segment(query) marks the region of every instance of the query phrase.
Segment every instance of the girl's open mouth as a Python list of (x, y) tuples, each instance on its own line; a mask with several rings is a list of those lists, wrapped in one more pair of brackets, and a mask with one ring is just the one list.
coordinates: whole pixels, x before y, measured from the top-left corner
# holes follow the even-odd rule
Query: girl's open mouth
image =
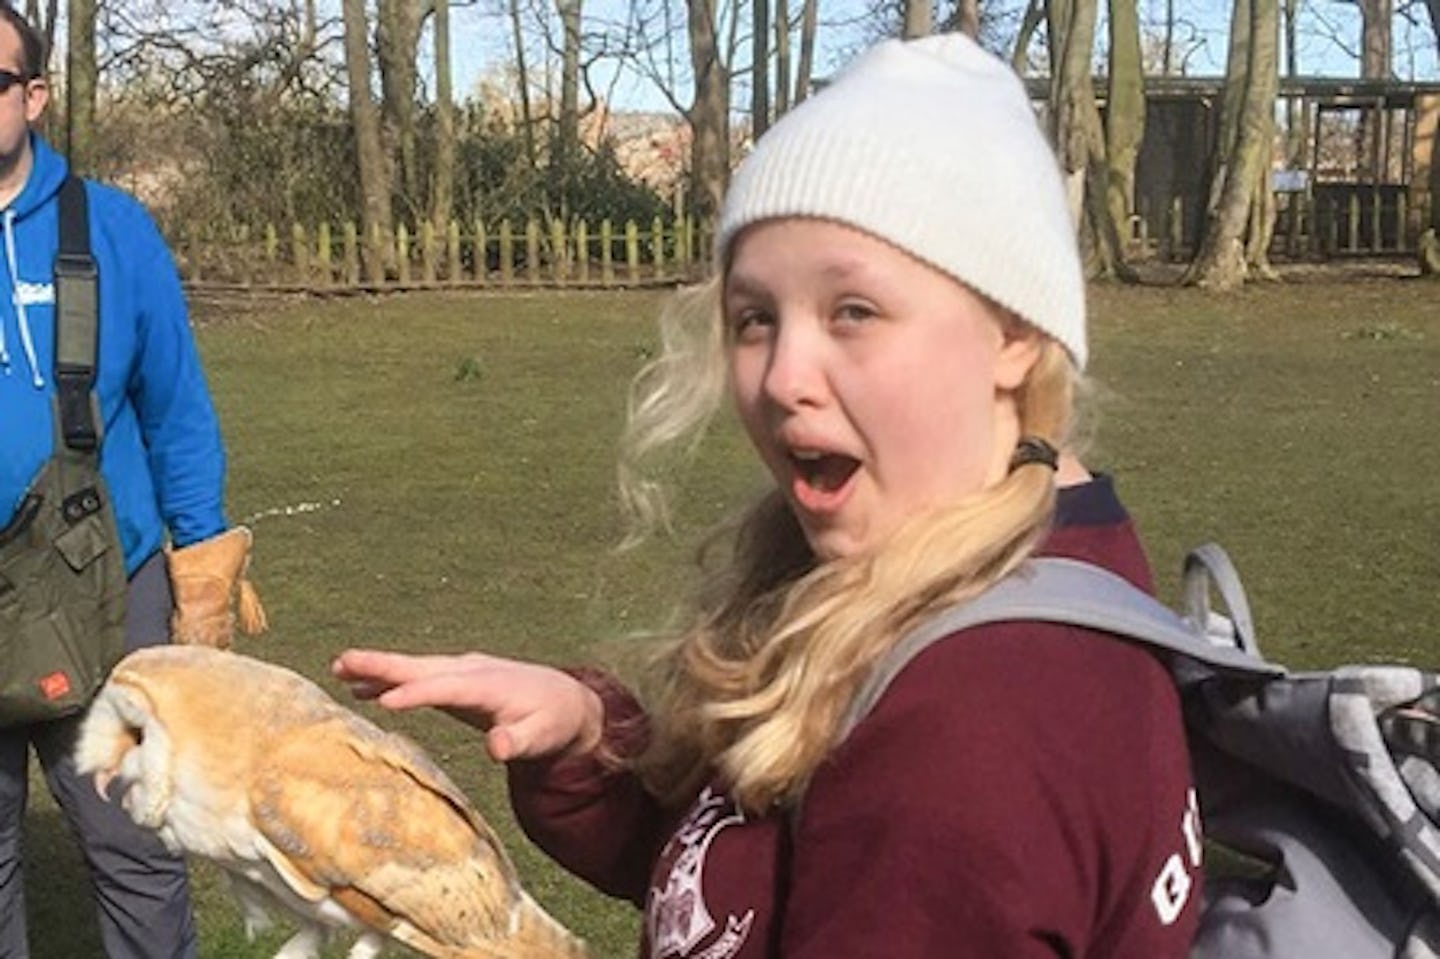
[(792, 491), (795, 500), (804, 510), (821, 511), (836, 508), (843, 499), (851, 479), (859, 468), (860, 462), (853, 457), (834, 453), (792, 453), (791, 459), (795, 469)]

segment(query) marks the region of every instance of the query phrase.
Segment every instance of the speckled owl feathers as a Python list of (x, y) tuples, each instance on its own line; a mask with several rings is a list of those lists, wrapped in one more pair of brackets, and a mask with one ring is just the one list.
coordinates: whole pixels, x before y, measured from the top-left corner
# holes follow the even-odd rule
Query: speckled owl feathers
[(292, 959), (316, 955), (326, 929), (352, 927), (362, 932), (350, 954), (353, 959), (375, 956), (385, 935), (429, 956), (465, 959), (584, 956), (587, 951), (525, 894), (498, 837), (448, 777), (419, 747), (340, 706), (314, 684), (290, 670), (230, 652), (191, 646), (168, 646), (135, 652), (120, 662), (85, 719), (76, 751), (77, 766), (114, 795), (136, 822), (155, 830), (171, 849), (213, 860), (248, 889), (242, 900), (282, 905), (305, 924), (277, 955)]

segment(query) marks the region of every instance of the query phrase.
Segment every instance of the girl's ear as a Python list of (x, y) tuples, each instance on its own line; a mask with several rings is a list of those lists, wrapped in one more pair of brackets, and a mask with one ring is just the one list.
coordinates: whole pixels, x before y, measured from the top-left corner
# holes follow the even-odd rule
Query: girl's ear
[(995, 374), (996, 390), (1011, 391), (1018, 389), (1025, 381), (1040, 356), (1044, 335), (1033, 326), (1011, 316), (1001, 320), (1002, 343), (996, 357)]

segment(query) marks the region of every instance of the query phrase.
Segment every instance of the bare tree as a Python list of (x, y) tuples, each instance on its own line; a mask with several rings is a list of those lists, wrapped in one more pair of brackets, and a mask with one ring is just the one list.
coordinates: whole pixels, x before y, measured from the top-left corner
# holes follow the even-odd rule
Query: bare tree
[(1145, 126), (1145, 100), (1137, 7), (1133, 0), (1111, 0), (1109, 7), (1109, 88), (1106, 117), (1107, 208), (1113, 229), (1122, 244), (1118, 252), (1123, 260), (1131, 215), (1134, 211), (1134, 186), (1136, 164)]
[(1240, 34), (1246, 39), (1244, 57), (1233, 57), (1227, 70), (1225, 98), (1236, 103), (1234, 144), (1228, 148), (1217, 176), (1219, 200), (1209, 218), (1200, 251), (1187, 273), (1187, 282), (1216, 289), (1230, 289), (1243, 283), (1248, 275), (1245, 238), (1262, 195), (1269, 195), (1269, 161), (1273, 135), (1273, 114), (1278, 76), (1278, 0), (1235, 0), (1231, 30), (1233, 38)]
[(729, 175), (729, 70), (721, 58), (717, 32), (716, 0), (687, 0), (687, 22), (694, 87), (693, 103), (685, 113), (692, 129), (691, 164), (693, 207), (701, 217), (718, 216)]
[(1355, 0), (1361, 14), (1362, 27), (1361, 50), (1361, 76), (1367, 78), (1388, 78), (1392, 71), (1392, 26), (1394, 15), (1394, 0)]
[(774, 90), (774, 114), (777, 119), (789, 109), (790, 101), (791, 70), (790, 51), (790, 33), (793, 25), (790, 16), (788, 0), (778, 0), (774, 18), (774, 43), (776, 56)]
[(1072, 211), (1079, 226), (1079, 236), (1088, 276), (1132, 278), (1131, 272), (1124, 262), (1122, 246), (1109, 210), (1104, 136), (1094, 95), (1091, 64), (1097, 15), (1097, 0), (1050, 0), (1049, 7), (1052, 66), (1051, 116), (1053, 137), (1070, 197)]
[[(1440, 278), (1440, 121), (1432, 129), (1429, 147), (1429, 177), (1428, 190), (1430, 209), (1429, 226), (1423, 232), (1419, 246), (1418, 259), (1422, 274), (1431, 277)], [(1426, 0), (1438, 56), (1440, 56), (1440, 0)]]
[(26, 20), (40, 32), (44, 40), (44, 53), (46, 61), (42, 68), (48, 71), (50, 54), (54, 46), (54, 42), (58, 11), (58, 0), (47, 0), (43, 12), (38, 0), (26, 0), (24, 15)]
[(1010, 63), (1017, 73), (1024, 75), (1028, 64), (1028, 51), (1039, 26), (1045, 20), (1047, 12), (1047, 0), (1028, 0), (1021, 17), (1020, 25), (1011, 49)]
[(979, 0), (958, 0), (955, 10), (947, 24), (947, 28), (956, 30), (969, 36), (973, 39), (979, 39), (981, 19), (979, 4)]
[(795, 80), (795, 91), (793, 102), (797, 104), (804, 100), (809, 95), (818, 17), (818, 0), (804, 0), (800, 32), (800, 51)]
[(376, 35), (376, 47), (381, 83), (381, 134), (391, 186), (411, 213), (418, 212), (419, 194), (415, 122), (417, 95), (417, 56), (419, 39), (424, 17), (428, 14), (431, 3), (414, 0), (379, 0)]
[(272, 104), (297, 95), (321, 94), (327, 97), (338, 91), (343, 73), (343, 58), (331, 57), (331, 47), (340, 44), (342, 17), (326, 18), (320, 29), (314, 0), (228, 0), (223, 4), (188, 4), (181, 8), (185, 16), (176, 15), (176, 4), (163, 0), (130, 0), (99, 3), (100, 33), (104, 36), (102, 72), (116, 89), (131, 85), (175, 105), (195, 106), (216, 95), (216, 87), (237, 83)]
[(751, 0), (752, 18), (752, 99), (751, 108), (752, 138), (756, 140), (768, 129), (770, 115), (768, 62), (770, 33), (768, 0)]
[(431, 221), (437, 233), (445, 229), (452, 217), (455, 170), (456, 141), (451, 71), (451, 46), (449, 20), (449, 5), (447, 0), (439, 0), (434, 4), (433, 25), (433, 45), (436, 80), (435, 95), (435, 153), (431, 190)]
[(374, 281), (382, 278), (393, 255), (388, 240), (392, 230), (390, 186), (380, 132), (380, 117), (370, 87), (371, 70), (369, 33), (364, 0), (343, 0), (344, 42), (350, 114), (355, 133), (358, 172), (360, 177), (362, 202), (362, 227), (367, 241), (362, 246), (362, 261), (367, 278)]
[[(1294, 167), (1300, 163), (1304, 148), (1303, 111), (1297, 110), (1296, 98), (1292, 96), (1285, 100), (1286, 136), (1285, 161), (1287, 166)], [(1298, 77), (1297, 23), (1299, 11), (1299, 0), (1283, 0), (1282, 16), (1283, 20), (1285, 59), (1285, 75), (1292, 80)]]
[(67, 9), (66, 126), (66, 153), (72, 169), (79, 173), (93, 172), (95, 157), (95, 118), (98, 69), (96, 58), (96, 0), (68, 0)]
[(530, 96), (530, 79), (526, 56), (523, 28), (519, 0), (509, 0), (507, 10), (511, 24), (513, 44), (516, 61), (517, 81), (521, 107), (520, 126), (528, 160), (532, 169), (538, 168), (538, 157), (534, 135), (534, 120)]
[[(26, 0), (24, 13), (27, 20), (43, 36), (44, 42), (42, 73), (49, 75), (51, 55), (54, 45), (58, 8), (58, 0), (47, 0), (46, 7), (42, 13), (39, 0)], [(47, 111), (41, 118), (39, 125), (41, 132), (49, 139), (52, 135), (52, 125), (55, 111)]]
[(933, 13), (931, 0), (905, 0), (902, 25), (902, 36), (907, 39), (916, 38), (926, 36), (933, 32)]
[(568, 201), (574, 182), (574, 175), (579, 153), (579, 100), (582, 12), (582, 0), (556, 0), (556, 8), (561, 20), (563, 37), (560, 97), (560, 109), (556, 134), (556, 149), (551, 163), (558, 171), (563, 217), (569, 214), (563, 207)]
[[(1360, 60), (1361, 78), (1384, 80), (1392, 76), (1392, 43), (1393, 0), (1355, 0), (1361, 16)], [(1385, 136), (1386, 123), (1382, 109), (1366, 108), (1356, 128), (1355, 153), (1376, 183), (1385, 179), (1385, 172), (1381, 168), (1381, 144)]]

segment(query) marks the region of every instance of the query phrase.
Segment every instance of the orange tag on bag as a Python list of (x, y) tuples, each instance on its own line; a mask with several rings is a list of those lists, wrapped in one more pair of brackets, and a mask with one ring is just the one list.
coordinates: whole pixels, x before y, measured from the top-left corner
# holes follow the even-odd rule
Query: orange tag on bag
[(64, 672), (57, 671), (40, 678), (37, 683), (42, 694), (48, 701), (53, 701), (62, 697), (69, 693), (71, 689), (70, 681)]

